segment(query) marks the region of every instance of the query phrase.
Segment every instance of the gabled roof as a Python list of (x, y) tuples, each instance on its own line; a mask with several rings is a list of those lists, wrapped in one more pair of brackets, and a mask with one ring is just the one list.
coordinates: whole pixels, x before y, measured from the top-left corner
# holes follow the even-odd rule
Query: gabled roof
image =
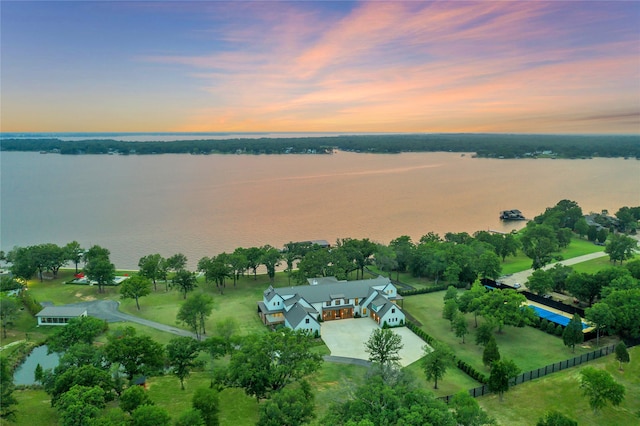
[(401, 311), (401, 309), (395, 304), (391, 302), (387, 302), (377, 313), (378, 316), (382, 318), (390, 309), (395, 308)]
[(309, 315), (312, 313), (318, 313), (312, 309), (306, 308), (299, 303), (296, 303), (289, 311), (285, 313), (285, 317), (291, 326), (292, 328), (296, 328), (306, 317), (310, 316), (313, 321), (317, 324), (317, 321), (313, 315)]
[(47, 306), (38, 313), (37, 312), (36, 317), (62, 317), (69, 318), (78, 317), (86, 314), (87, 309), (85, 308), (59, 306), (61, 307), (51, 306)]
[(281, 296), (288, 296), (297, 294), (304, 298), (308, 303), (319, 303), (331, 300), (331, 295), (342, 294), (346, 299), (363, 298), (370, 294), (371, 287), (383, 287), (389, 283), (389, 279), (381, 276), (378, 277), (371, 279), (352, 281), (338, 281), (334, 278), (330, 280), (326, 278), (319, 278), (317, 285), (278, 288), (273, 290)]

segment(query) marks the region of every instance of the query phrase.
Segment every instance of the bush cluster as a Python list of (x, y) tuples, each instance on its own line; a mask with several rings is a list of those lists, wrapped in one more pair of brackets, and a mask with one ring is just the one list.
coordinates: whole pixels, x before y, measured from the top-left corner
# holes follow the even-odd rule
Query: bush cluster
[(27, 292), (23, 290), (20, 297), (25, 308), (34, 316), (44, 308)]
[(405, 290), (399, 289), (398, 293), (403, 296), (409, 296), (413, 295), (424, 294), (446, 290), (451, 285), (457, 288), (464, 288), (468, 285), (465, 283), (455, 283), (453, 284), (447, 283), (443, 284), (440, 284), (421, 289)]
[(410, 321), (406, 321), (406, 326), (419, 337), (426, 342), (426, 343), (432, 345), (435, 340), (435, 339), (423, 330), (418, 327), (417, 325)]

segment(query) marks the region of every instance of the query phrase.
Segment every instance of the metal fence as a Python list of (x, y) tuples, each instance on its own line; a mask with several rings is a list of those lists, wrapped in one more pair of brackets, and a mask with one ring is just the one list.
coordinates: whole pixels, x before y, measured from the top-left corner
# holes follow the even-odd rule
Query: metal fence
[[(511, 386), (516, 385), (548, 375), (565, 369), (570, 368), (595, 359), (614, 353), (616, 344), (612, 344), (582, 355), (543, 367), (526, 372), (519, 375), (512, 379)], [(490, 393), (488, 384), (468, 390), (469, 394), (473, 397), (479, 397)], [(438, 398), (448, 403), (454, 395), (450, 395)]]

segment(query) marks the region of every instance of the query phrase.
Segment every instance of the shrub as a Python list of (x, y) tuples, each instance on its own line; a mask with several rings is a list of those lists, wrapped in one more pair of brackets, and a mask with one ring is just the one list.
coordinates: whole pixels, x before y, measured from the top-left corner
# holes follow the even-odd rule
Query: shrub
[(555, 330), (555, 333), (553, 333), (557, 336), (562, 336), (564, 329), (565, 328), (561, 326), (563, 325), (558, 324)]
[(547, 333), (551, 334), (555, 334), (556, 328), (556, 324), (550, 321), (549, 321), (546, 327), (547, 327), (546, 329)]

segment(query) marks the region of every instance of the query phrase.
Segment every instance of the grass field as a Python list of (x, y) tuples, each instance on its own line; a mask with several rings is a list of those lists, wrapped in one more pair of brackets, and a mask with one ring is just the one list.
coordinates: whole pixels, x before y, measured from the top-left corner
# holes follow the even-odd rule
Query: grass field
[[(574, 355), (569, 348), (563, 345), (562, 338), (550, 335), (532, 327), (515, 328), (510, 326), (505, 326), (502, 333), (495, 334), (501, 356), (513, 360), (522, 370), (526, 371), (575, 356), (595, 349), (585, 345), (576, 348)], [(489, 369), (482, 364), (483, 347), (475, 344), (475, 322), (472, 314), (466, 315), (469, 325), (470, 334), (466, 336), (464, 345), (451, 330), (449, 321), (442, 318), (443, 301), (444, 291), (407, 297), (404, 301), (404, 308), (423, 324), (421, 328), (439, 341), (443, 342), (450, 346), (459, 358), (474, 366), (479, 371), (489, 375)], [(481, 324), (483, 320), (479, 317), (477, 321)]]
[[(640, 424), (640, 347), (630, 348), (631, 362), (625, 366), (623, 372), (619, 371), (614, 355), (610, 355), (591, 362), (513, 387), (504, 396), (504, 401), (500, 402), (497, 395), (488, 395), (477, 399), (480, 405), (503, 425), (525, 426), (534, 425), (548, 410), (556, 410), (576, 420), (579, 425), (598, 426), (627, 426)], [(624, 385), (626, 389), (626, 398), (619, 407), (607, 406), (595, 415), (579, 387), (579, 371), (586, 366), (601, 368), (611, 373), (616, 381)]]

